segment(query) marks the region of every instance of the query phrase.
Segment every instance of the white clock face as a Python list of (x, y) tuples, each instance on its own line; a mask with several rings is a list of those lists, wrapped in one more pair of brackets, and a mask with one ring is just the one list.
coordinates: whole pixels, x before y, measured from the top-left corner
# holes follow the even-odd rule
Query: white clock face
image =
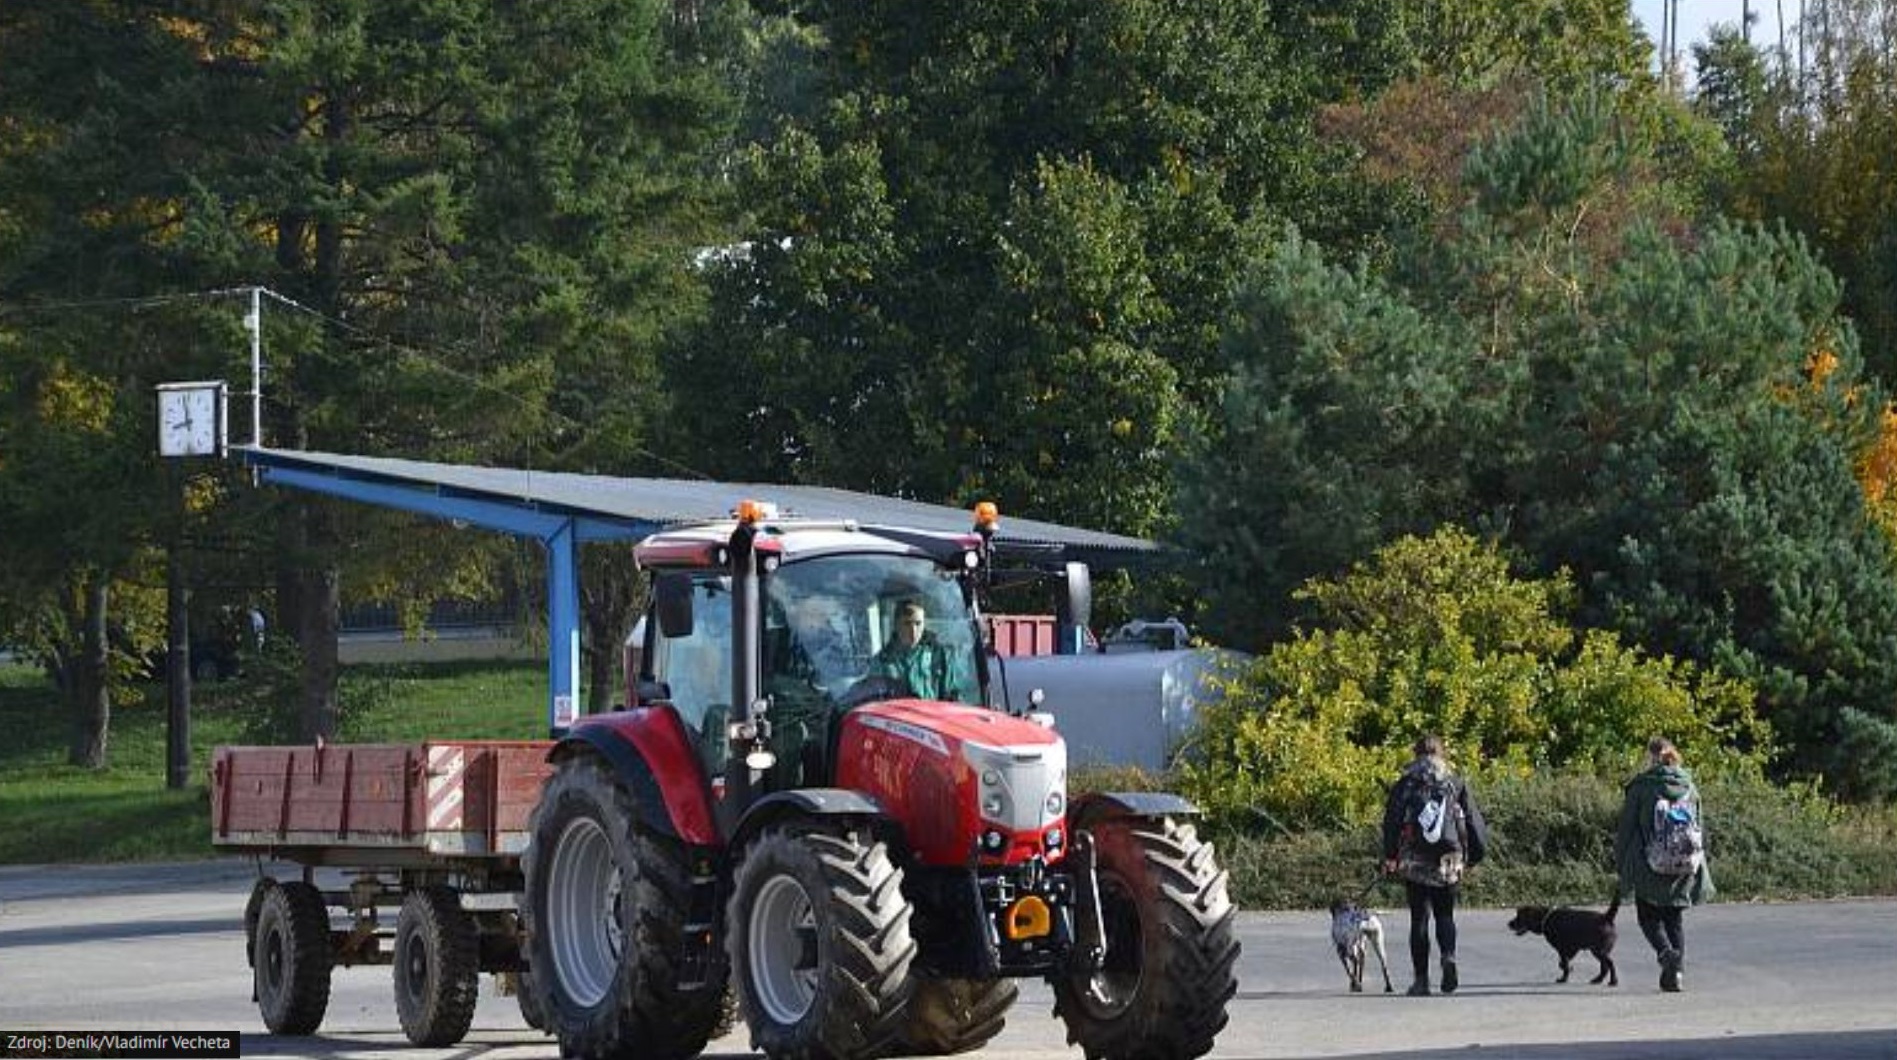
[(214, 387), (167, 389), (160, 392), (160, 453), (167, 456), (212, 455), (218, 453), (219, 431), (219, 405), (217, 391)]

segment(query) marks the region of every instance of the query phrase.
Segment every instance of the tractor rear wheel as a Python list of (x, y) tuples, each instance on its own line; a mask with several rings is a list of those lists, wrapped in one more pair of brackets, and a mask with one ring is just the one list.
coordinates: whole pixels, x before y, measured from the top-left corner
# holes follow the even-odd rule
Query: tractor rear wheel
[(899, 1053), (911, 1056), (942, 1056), (971, 1051), (984, 1045), (1004, 1029), (1007, 1014), (1018, 997), (1018, 986), (1013, 979), (924, 979), (917, 979), (905, 1016)]
[(252, 950), (254, 990), (265, 1025), (274, 1035), (301, 1036), (313, 1034), (322, 1021), (330, 995), (332, 956), (327, 907), (319, 891), (308, 883), (294, 880), (264, 889), (258, 910)]
[(691, 883), (683, 849), (643, 829), (632, 796), (602, 758), (578, 753), (559, 762), (534, 811), (526, 870), (525, 928), (529, 939), (529, 983), (545, 1030), (559, 1038), (562, 1056), (597, 1057), (635, 1055), (652, 1060), (679, 1060), (701, 1053), (723, 1014), (725, 971), (715, 952), (709, 982), (686, 990), (680, 984)]
[(396, 928), (393, 956), (394, 994), (399, 1021), (408, 1040), (416, 1046), (441, 1047), (459, 1042), (469, 1030), (476, 1005), (479, 985), (479, 936), (473, 920), (461, 907), (458, 892), (444, 885), (410, 890), (401, 908)]
[(911, 986), (909, 972), (917, 948), (909, 932), (911, 906), (901, 891), (902, 875), (883, 843), (848, 825), (819, 821), (766, 831), (749, 845), (736, 872), (727, 938), (740, 1006), (752, 1034), (752, 1046), (775, 1060), (853, 1060), (887, 1054), (897, 1043)]
[(1056, 1014), (1065, 1021), (1070, 1043), (1081, 1045), (1089, 1060), (1109, 1057), (1133, 1060), (1190, 1060), (1208, 1052), (1227, 1019), (1227, 1004), (1236, 991), (1234, 967), (1240, 948), (1234, 936), (1235, 910), (1227, 895), (1227, 877), (1217, 864), (1212, 845), (1199, 841), (1193, 826), (1170, 819), (1110, 818), (1092, 825), (1107, 950), (1102, 969), (1055, 978)]

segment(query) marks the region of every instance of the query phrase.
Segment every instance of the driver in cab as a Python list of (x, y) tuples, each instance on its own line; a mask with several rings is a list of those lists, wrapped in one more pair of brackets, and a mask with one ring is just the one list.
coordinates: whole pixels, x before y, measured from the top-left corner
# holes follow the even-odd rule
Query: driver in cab
[(914, 697), (940, 700), (958, 698), (951, 679), (948, 653), (932, 632), (926, 631), (926, 611), (918, 600), (904, 600), (897, 608), (892, 637), (873, 658), (872, 673), (904, 682)]

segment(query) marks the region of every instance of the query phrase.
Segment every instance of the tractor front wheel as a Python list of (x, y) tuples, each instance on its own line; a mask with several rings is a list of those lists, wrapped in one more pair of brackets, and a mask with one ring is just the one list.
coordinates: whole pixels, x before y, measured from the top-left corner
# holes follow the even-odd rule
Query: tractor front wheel
[(1081, 1046), (1089, 1060), (1111, 1057), (1132, 1060), (1191, 1060), (1208, 1052), (1227, 1019), (1227, 1004), (1237, 990), (1234, 967), (1240, 948), (1234, 936), (1235, 909), (1227, 895), (1227, 878), (1216, 862), (1213, 847), (1197, 839), (1194, 827), (1171, 819), (1110, 818), (1089, 827), (1096, 846), (1101, 908), (1107, 946), (1103, 967), (1055, 979), (1056, 1014), (1065, 1021), (1070, 1042)]
[(909, 1002), (902, 1032), (901, 1054), (911, 1056), (944, 1056), (971, 1051), (984, 1045), (1003, 1030), (1008, 1012), (1018, 997), (1018, 986), (1013, 979), (942, 979), (918, 979)]
[(534, 811), (526, 870), (525, 928), (529, 938), (531, 1004), (560, 1043), (563, 1057), (638, 1056), (652, 1060), (680, 1060), (700, 1053), (723, 1016), (724, 970), (720, 964), (710, 969), (710, 981), (687, 988), (680, 985), (691, 884), (683, 849), (643, 829), (631, 795), (603, 759), (582, 753), (561, 760)]
[(911, 986), (909, 972), (917, 948), (909, 933), (911, 906), (901, 891), (902, 873), (891, 860), (884, 844), (847, 825), (824, 822), (768, 830), (748, 846), (736, 873), (727, 937), (739, 1001), (752, 1035), (752, 1046), (775, 1060), (853, 1060), (887, 1054), (897, 1042)]

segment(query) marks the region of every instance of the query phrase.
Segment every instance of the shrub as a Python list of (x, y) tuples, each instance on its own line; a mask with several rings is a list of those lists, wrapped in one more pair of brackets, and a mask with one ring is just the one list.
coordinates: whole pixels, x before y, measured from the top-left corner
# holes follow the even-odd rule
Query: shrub
[(1299, 594), (1314, 604), (1320, 628), (1298, 632), (1246, 668), (1220, 678), (1222, 701), (1202, 711), (1179, 778), (1185, 791), (1222, 823), (1241, 828), (1267, 821), (1287, 832), (1375, 822), (1380, 817), (1386, 785), (1408, 759), (1415, 736), (1430, 731), (1445, 736), (1460, 770), (1480, 782), (1523, 777), (1548, 766), (1604, 770), (1620, 769), (1653, 732), (1668, 733), (1691, 758), (1719, 757), (1745, 769), (1760, 766), (1771, 751), (1770, 729), (1752, 712), (1753, 691), (1743, 683), (1624, 647), (1610, 633), (1594, 631), (1578, 638), (1560, 616), (1574, 596), (1565, 576), (1539, 581), (1512, 578), (1500, 552), (1456, 528), (1446, 528), (1425, 539), (1404, 537), (1339, 579), (1311, 581)]

